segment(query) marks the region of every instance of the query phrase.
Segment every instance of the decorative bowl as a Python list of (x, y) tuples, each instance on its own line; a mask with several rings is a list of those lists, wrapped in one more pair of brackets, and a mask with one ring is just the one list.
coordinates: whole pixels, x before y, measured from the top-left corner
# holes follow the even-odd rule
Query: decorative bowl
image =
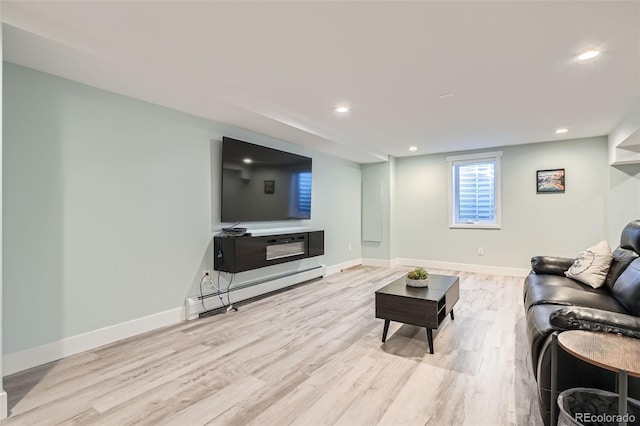
[(421, 288), (428, 287), (428, 278), (419, 280), (414, 279), (406, 278), (406, 285), (410, 287), (416, 287)]

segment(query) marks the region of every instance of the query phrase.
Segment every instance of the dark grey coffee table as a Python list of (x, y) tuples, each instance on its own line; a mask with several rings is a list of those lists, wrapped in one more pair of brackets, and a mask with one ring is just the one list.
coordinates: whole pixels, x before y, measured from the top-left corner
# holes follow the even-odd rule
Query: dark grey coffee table
[(382, 339), (382, 343), (386, 341), (390, 321), (395, 321), (426, 328), (430, 352), (434, 354), (432, 331), (439, 326), (449, 313), (453, 321), (454, 319), (453, 307), (459, 299), (459, 277), (430, 274), (428, 288), (415, 288), (406, 286), (404, 276), (396, 280), (390, 284), (376, 291), (375, 300), (376, 318), (380, 318), (385, 320)]

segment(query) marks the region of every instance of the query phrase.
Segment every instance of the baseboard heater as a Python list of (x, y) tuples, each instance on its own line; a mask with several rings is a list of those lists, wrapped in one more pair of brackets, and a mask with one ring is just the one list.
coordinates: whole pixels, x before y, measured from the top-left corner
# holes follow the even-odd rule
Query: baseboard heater
[[(297, 284), (317, 278), (326, 276), (326, 269), (325, 265), (319, 265), (312, 268), (298, 271), (294, 271), (251, 281), (232, 286), (229, 292), (231, 303), (236, 303), (277, 291)], [(211, 293), (203, 296), (195, 296), (187, 297), (185, 302), (186, 314), (186, 320), (192, 320), (197, 319), (201, 313), (224, 307), (217, 293)], [(226, 291), (222, 295), (224, 303), (227, 304), (227, 300)]]

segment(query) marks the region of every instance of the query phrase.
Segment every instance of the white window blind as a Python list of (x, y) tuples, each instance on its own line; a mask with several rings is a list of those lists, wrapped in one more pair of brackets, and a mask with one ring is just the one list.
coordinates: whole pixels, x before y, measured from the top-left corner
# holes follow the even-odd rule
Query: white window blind
[(450, 158), (452, 181), (450, 227), (472, 227), (493, 228), (500, 227), (500, 178), (499, 155), (491, 154), (467, 156)]

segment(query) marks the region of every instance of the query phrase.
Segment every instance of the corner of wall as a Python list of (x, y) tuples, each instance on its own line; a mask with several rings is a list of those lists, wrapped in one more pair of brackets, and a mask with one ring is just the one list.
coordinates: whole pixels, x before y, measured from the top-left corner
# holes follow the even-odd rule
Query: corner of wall
[(329, 276), (340, 272), (347, 269), (363, 264), (363, 259), (359, 258), (348, 261), (326, 267), (326, 275), (324, 276)]

